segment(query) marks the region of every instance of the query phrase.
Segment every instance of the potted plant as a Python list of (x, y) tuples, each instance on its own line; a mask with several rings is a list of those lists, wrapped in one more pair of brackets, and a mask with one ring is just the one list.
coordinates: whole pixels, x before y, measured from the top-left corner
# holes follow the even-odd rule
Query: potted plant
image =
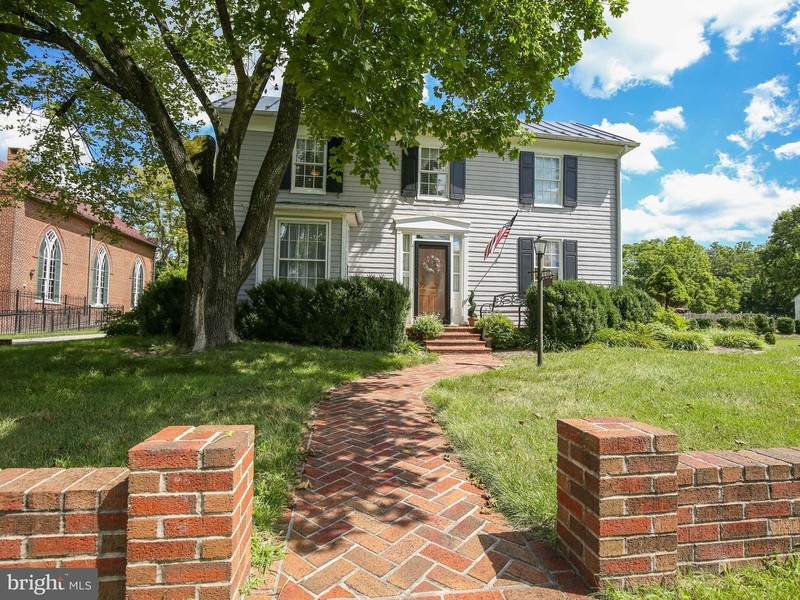
[(476, 319), (475, 318), (476, 305), (474, 299), (475, 294), (474, 290), (469, 292), (468, 301), (469, 305), (468, 312), (468, 323), (470, 327), (474, 327)]

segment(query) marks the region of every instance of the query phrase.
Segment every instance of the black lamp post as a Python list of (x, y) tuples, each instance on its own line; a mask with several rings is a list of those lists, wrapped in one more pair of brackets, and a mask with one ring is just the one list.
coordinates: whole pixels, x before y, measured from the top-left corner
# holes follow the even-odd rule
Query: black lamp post
[(547, 241), (542, 239), (540, 234), (533, 242), (534, 249), (537, 259), (537, 310), (538, 316), (537, 321), (538, 325), (537, 340), (537, 365), (542, 367), (543, 359), (543, 279), (542, 262), (547, 246)]

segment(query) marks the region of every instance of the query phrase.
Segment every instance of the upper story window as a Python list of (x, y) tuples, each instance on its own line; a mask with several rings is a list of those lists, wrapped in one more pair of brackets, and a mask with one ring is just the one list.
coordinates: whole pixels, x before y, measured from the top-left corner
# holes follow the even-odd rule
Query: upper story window
[(137, 257), (134, 264), (132, 275), (131, 309), (137, 306), (139, 298), (143, 292), (144, 286), (144, 279), (145, 271), (143, 262), (141, 258)]
[(91, 303), (98, 306), (104, 306), (108, 304), (110, 267), (108, 254), (104, 246), (100, 246), (95, 255), (93, 270)]
[(534, 180), (534, 205), (542, 205), (561, 206), (561, 176), (562, 170), (560, 157), (542, 156), (536, 155), (535, 159)]
[(440, 156), (441, 150), (436, 148), (424, 147), (420, 147), (419, 164), (420, 168), (419, 177), (419, 196), (439, 197), (446, 198), (448, 187), (448, 163), (441, 160)]
[(278, 244), (276, 261), (277, 267), (277, 278), (296, 281), (309, 288), (314, 289), (318, 282), (327, 278), (328, 260), (328, 223), (322, 222), (304, 222), (278, 221)]
[(37, 298), (46, 302), (60, 302), (60, 285), (62, 258), (60, 243), (54, 231), (50, 228), (46, 233), (40, 245), (39, 252), (37, 276)]
[(302, 138), (297, 138), (295, 145), (295, 151), (293, 156), (292, 181), (292, 191), (303, 193), (325, 193), (325, 180), (327, 145), (324, 141)]

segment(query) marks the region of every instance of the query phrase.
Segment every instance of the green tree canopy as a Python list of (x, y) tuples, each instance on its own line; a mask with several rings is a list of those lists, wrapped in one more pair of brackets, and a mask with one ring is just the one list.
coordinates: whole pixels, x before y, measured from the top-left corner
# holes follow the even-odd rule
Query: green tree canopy
[(678, 276), (674, 268), (669, 265), (665, 265), (651, 276), (648, 280), (646, 286), (646, 291), (664, 305), (664, 308), (682, 306), (686, 304), (689, 300), (686, 288)]
[[(627, 0), (388, 0), (364, 2), (345, 0), (86, 0), (3, 0), (0, 4), (0, 64), (9, 76), (0, 82), (0, 112), (35, 112), (47, 121), (29, 121), (38, 138), (30, 158), (12, 177), (65, 204), (78, 197), (109, 214), (113, 205), (127, 201), (133, 166), (145, 167), (156, 158), (165, 162), (186, 217), (189, 253), (187, 293), (179, 342), (194, 351), (237, 340), (234, 325), (236, 294), (255, 265), (265, 239), (283, 172), (289, 162), (301, 115), (314, 138), (343, 137), (345, 141), (333, 162), (375, 186), (381, 161), (398, 162), (394, 144), (407, 145), (423, 132), (439, 138), (447, 148), (444, 158), (473, 157), (479, 149), (512, 155), (516, 136), (521, 135), (517, 119), (538, 120), (554, 95), (552, 80), (565, 77), (581, 56), (582, 41), (609, 33), (605, 15), (620, 16)], [(282, 68), (281, 101), (272, 139), (257, 173), (244, 223), (235, 223), (233, 205), (242, 145), (255, 105)], [(198, 111), (212, 128), (217, 153), (208, 152), (214, 164), (199, 175), (183, 139), (196, 133)], [(237, 93), (229, 118), (223, 119), (211, 99), (229, 91)], [(421, 102), (426, 74), (433, 78), (437, 110)]]
[(786, 211), (781, 212), (773, 224), (770, 237), (764, 247), (762, 258), (766, 273), (773, 284), (780, 301), (784, 308), (781, 312), (787, 312), (789, 303), (793, 297), (800, 293), (800, 204)]

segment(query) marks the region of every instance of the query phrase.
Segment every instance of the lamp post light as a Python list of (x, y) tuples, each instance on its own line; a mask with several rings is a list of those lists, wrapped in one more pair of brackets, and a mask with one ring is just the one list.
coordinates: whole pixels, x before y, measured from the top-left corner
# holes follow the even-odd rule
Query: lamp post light
[(542, 239), (541, 234), (533, 242), (534, 249), (537, 260), (537, 311), (538, 315), (537, 322), (538, 326), (537, 339), (537, 365), (542, 367), (543, 359), (543, 287), (543, 279), (542, 262), (547, 246), (547, 241)]

